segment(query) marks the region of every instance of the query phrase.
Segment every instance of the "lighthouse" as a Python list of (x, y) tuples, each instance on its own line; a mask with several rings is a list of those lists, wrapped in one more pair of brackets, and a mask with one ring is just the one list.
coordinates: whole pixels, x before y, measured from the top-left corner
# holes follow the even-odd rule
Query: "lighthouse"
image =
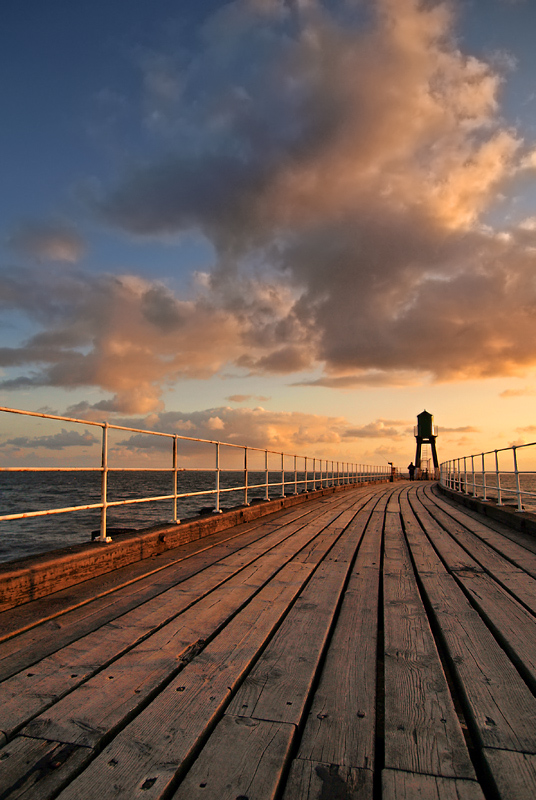
[(439, 465), (436, 446), (436, 439), (438, 435), (437, 427), (433, 423), (433, 415), (425, 410), (417, 416), (417, 425), (415, 428), (415, 436), (417, 444), (416, 451), (415, 465), (419, 478), (424, 472), (428, 472), (428, 463), (425, 464), (422, 455), (422, 444), (429, 444), (431, 449), (434, 471), (434, 478), (438, 479)]

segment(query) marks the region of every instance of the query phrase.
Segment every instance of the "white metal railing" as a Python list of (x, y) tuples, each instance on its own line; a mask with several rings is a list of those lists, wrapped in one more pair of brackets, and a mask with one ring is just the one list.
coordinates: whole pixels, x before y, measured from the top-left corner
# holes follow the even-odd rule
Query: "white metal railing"
[[(505, 498), (515, 501), (517, 511), (523, 511), (525, 506), (536, 506), (536, 470), (520, 469), (519, 464), (518, 451), (536, 447), (536, 443), (528, 443), (488, 451), (461, 457), (444, 462), (440, 466), (440, 483), (450, 489), (486, 500), (495, 499), (498, 505), (505, 505)], [(511, 458), (510, 469), (504, 469), (504, 462), (507, 457)], [(531, 453), (536, 458), (536, 450)]]
[[(214, 513), (221, 513), (221, 497), (224, 493), (242, 491), (245, 505), (249, 505), (249, 493), (256, 489), (264, 490), (264, 499), (270, 499), (270, 488), (279, 488), (281, 497), (285, 496), (286, 489), (291, 486), (294, 494), (298, 494), (298, 486), (303, 486), (303, 491), (345, 484), (358, 484), (374, 480), (390, 480), (392, 466), (374, 466), (322, 458), (303, 456), (245, 445), (184, 436), (166, 432), (141, 429), (99, 422), (4, 407), (0, 407), (0, 412), (79, 424), (101, 428), (102, 438), (100, 466), (90, 467), (30, 467), (24, 466), (0, 467), (0, 472), (97, 472), (101, 474), (100, 501), (67, 507), (0, 515), (0, 521), (23, 519), (85, 510), (100, 509), (100, 532), (98, 541), (110, 543), (111, 539), (107, 534), (107, 510), (112, 507), (163, 501), (173, 501), (173, 522), (179, 524), (178, 505), (181, 499), (209, 495), (215, 498)], [(108, 462), (109, 448), (108, 434), (112, 430), (116, 430), (170, 439), (171, 466), (162, 468), (146, 467), (111, 467)], [(113, 472), (149, 472), (171, 472), (173, 490), (171, 494), (114, 500), (108, 498), (108, 475)], [(199, 472), (199, 469), (179, 468), (179, 445), (180, 441), (212, 446), (214, 453), (214, 467), (209, 471), (214, 471), (214, 489), (178, 493), (178, 472)], [(243, 451), (243, 468), (224, 470), (243, 474), (244, 483), (238, 486), (221, 487), (221, 448), (230, 448)], [(253, 453), (264, 453), (264, 470), (250, 470), (249, 456)], [(252, 472), (265, 474), (263, 483), (248, 484), (248, 477)], [(280, 456), (278, 470), (269, 467), (269, 456)], [(270, 481), (270, 472), (280, 473), (280, 481)], [(288, 461), (292, 459), (292, 469), (288, 468)], [(304, 470), (297, 469), (301, 461)], [(287, 480), (290, 472), (293, 479)]]

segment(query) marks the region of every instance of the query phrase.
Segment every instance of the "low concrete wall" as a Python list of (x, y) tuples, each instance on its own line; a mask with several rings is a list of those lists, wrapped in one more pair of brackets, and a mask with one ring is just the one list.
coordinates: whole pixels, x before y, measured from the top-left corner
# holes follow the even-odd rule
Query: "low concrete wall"
[(523, 511), (521, 512), (516, 511), (516, 506), (510, 504), (498, 506), (495, 502), (483, 499), (467, 494), (450, 489), (438, 483), (436, 485), (438, 490), (446, 497), (489, 518), (502, 523), (515, 530), (521, 531), (536, 536), (536, 515), (530, 512)]
[(204, 516), (168, 526), (148, 529), (130, 534), (123, 534), (112, 543), (93, 542), (69, 547), (25, 558), (0, 565), (0, 612), (50, 594), (182, 545), (208, 536), (214, 533), (317, 498), (374, 484), (388, 482), (383, 480), (366, 482), (358, 485), (342, 485), (256, 503), (227, 511), (217, 515)]

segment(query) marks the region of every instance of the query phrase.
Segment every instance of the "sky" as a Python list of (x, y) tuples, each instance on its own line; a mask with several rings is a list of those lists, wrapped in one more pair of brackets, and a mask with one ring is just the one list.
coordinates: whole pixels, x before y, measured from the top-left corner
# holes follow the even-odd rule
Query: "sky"
[[(0, 35), (0, 306), (0, 405), (361, 463), (406, 465), (415, 455), (414, 425), (423, 408), (435, 415), (440, 460), (536, 440), (536, 93), (536, 0), (234, 0), (230, 1), (105, 0), (7, 0)], [(0, 464), (81, 462), (99, 450), (91, 428), (51, 428), (40, 422), (0, 415)], [(151, 448), (127, 437), (120, 446), (151, 464)]]

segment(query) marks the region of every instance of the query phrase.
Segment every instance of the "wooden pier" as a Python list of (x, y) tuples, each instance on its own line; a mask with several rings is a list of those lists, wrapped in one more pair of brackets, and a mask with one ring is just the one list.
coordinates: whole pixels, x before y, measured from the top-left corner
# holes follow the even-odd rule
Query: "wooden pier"
[(0, 614), (0, 800), (116, 800), (269, 800), (533, 800), (536, 790), (536, 539), (448, 502), (433, 485), (404, 482), (355, 489), (327, 496), (230, 528)]

